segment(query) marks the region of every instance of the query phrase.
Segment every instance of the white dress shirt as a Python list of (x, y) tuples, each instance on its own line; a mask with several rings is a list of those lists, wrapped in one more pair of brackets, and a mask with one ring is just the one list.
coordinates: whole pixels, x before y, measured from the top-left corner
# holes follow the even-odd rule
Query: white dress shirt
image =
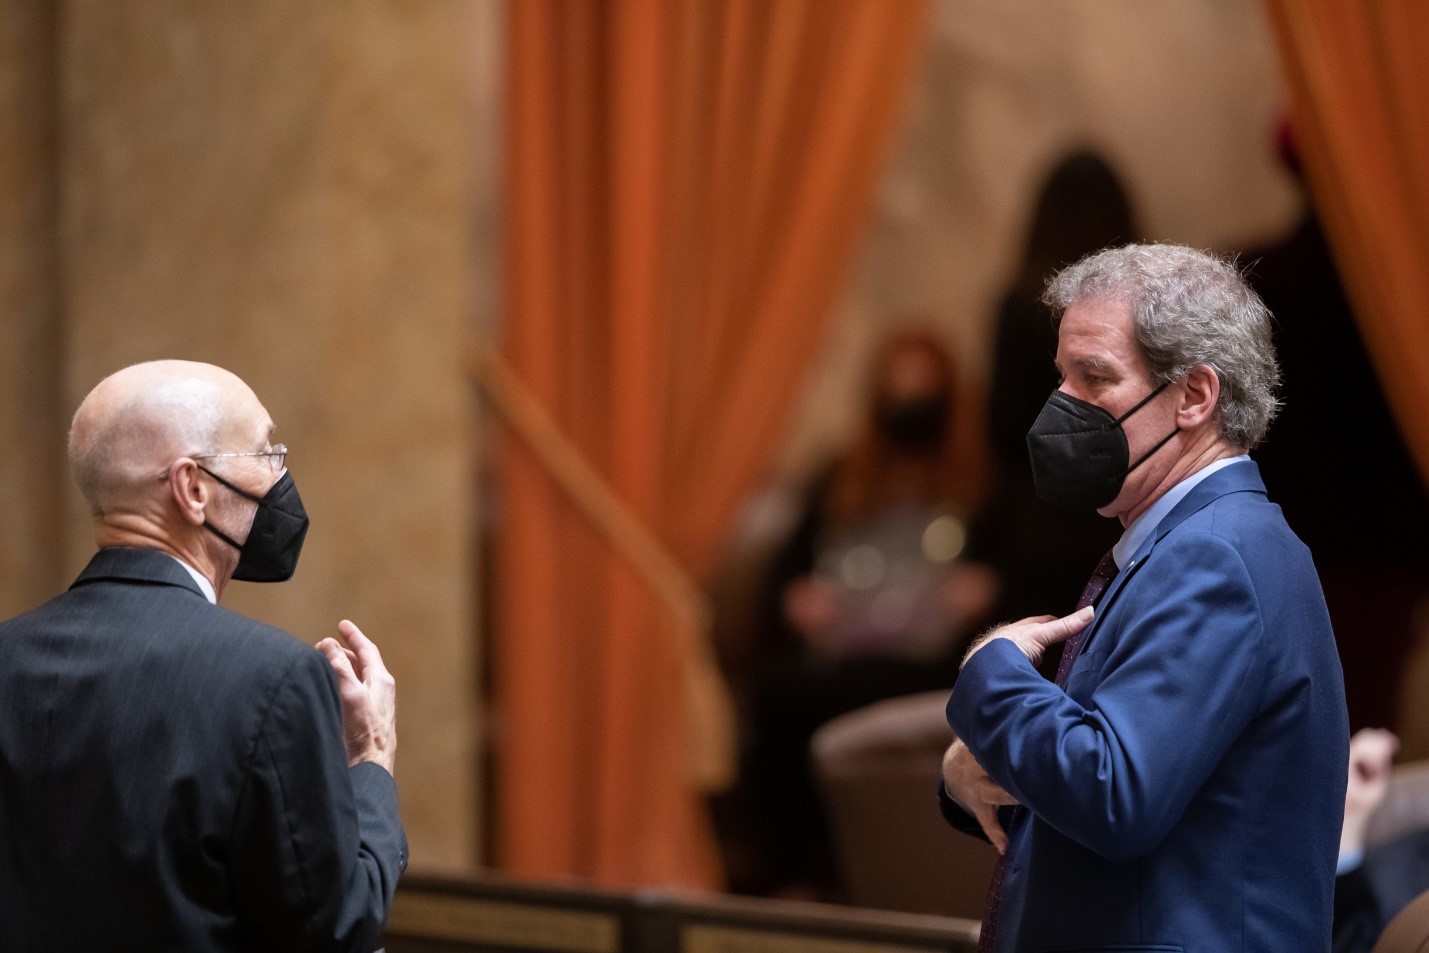
[(186, 570), (193, 578), (209, 602), (213, 604), (217, 604), (216, 594), (213, 586), (207, 578), (203, 576), (200, 572), (183, 560), (175, 556), (168, 554)]
[(1193, 473), (1172, 487), (1129, 525), (1113, 548), (1113, 558), (1120, 572), (1142, 544), (1155, 530), (1172, 509), (1202, 481), (1219, 470), (1236, 463), (1250, 460), (1249, 455), (1243, 453), (1232, 457), (1220, 459)]

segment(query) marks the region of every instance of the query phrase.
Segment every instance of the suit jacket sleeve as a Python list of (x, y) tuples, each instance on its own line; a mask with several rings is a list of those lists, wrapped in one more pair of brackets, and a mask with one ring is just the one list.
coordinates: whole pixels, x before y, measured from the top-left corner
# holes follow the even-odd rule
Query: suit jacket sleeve
[[(1109, 861), (1123, 861), (1148, 853), (1166, 836), (1254, 713), (1263, 684), (1263, 626), (1257, 599), (1241, 556), (1223, 538), (1207, 533), (1188, 533), (1157, 552), (1158, 562), (1173, 572), (1148, 563), (1122, 590), (1116, 608), (1118, 628), (1094, 632), (1092, 639), (1114, 640), (1097, 673), (1074, 668), (1066, 691), (1045, 680), (1009, 640), (996, 639), (975, 654), (963, 668), (948, 707), (950, 723), (991, 777), (1043, 821)], [(1096, 680), (1094, 685), (1078, 686), (1078, 669)]]
[(315, 651), (300, 654), (274, 689), (240, 794), (230, 847), (238, 923), (253, 948), (284, 951), (337, 950), (367, 953), (376, 947), (398, 879), (405, 866), (407, 847), (397, 808), (395, 782), (382, 766), (363, 762), (349, 769), (341, 729), (341, 714), (335, 680), (326, 661)]
[(940, 779), (937, 789), (937, 797), (940, 811), (945, 820), (955, 829), (988, 843), (991, 843), (976, 818), (949, 795), (944, 782)]
[(1380, 933), (1383, 924), (1363, 864), (1335, 878), (1332, 951), (1336, 953), (1370, 953)]

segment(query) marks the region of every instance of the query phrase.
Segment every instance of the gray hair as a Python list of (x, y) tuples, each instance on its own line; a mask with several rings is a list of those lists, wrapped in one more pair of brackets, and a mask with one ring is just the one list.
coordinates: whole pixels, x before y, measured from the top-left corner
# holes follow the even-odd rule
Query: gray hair
[(1155, 386), (1181, 379), (1196, 365), (1208, 365), (1221, 381), (1217, 410), (1222, 438), (1243, 449), (1252, 449), (1262, 441), (1280, 405), (1275, 395), (1281, 376), (1272, 341), (1269, 311), (1231, 259), (1173, 244), (1142, 244), (1108, 249), (1091, 254), (1050, 278), (1042, 300), (1059, 316), (1073, 305), (1101, 301), (1123, 302), (1132, 312), (1134, 338)]

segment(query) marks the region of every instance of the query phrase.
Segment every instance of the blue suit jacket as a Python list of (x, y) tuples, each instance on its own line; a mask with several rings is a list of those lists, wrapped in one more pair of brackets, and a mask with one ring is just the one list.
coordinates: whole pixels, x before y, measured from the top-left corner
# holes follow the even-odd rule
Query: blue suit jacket
[[(998, 933), (998, 953), (1157, 951), (1167, 953), (1319, 953), (1329, 950), (1336, 857), (1347, 777), (1348, 729), (1342, 674), (1325, 604), (1311, 556), (1267, 497), (1255, 464), (1247, 461), (1217, 471), (1197, 486), (1167, 516), (1107, 589), (1064, 690), (1045, 680), (1009, 640), (994, 640), (966, 662), (948, 706), (949, 722), (988, 773), (1025, 807), (1003, 811), (1010, 841)], [(943, 795), (944, 814), (965, 830), (970, 819)]]

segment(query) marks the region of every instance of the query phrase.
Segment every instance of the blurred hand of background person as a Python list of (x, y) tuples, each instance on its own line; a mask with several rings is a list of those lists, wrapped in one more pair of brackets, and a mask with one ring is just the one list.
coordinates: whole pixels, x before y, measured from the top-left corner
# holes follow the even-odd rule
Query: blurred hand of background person
[(1398, 790), (1388, 835), (1381, 829), (1373, 846), (1366, 842), (1371, 820), (1387, 799), (1394, 758), (1401, 745), (1395, 733), (1379, 728), (1365, 728), (1355, 733), (1350, 741), (1344, 815), (1336, 871), (1332, 941), (1332, 953), (1371, 953), (1389, 922), (1429, 885), (1429, 829), (1412, 823), (1405, 830), (1405, 805), (1424, 796), (1414, 789), (1423, 783), (1415, 780), (1412, 768), (1404, 788)]
[(1351, 739), (1344, 819), (1340, 847), (1341, 866), (1362, 856), (1366, 829), (1370, 818), (1382, 802), (1386, 793), (1394, 755), (1400, 746), (1396, 734), (1384, 729), (1368, 728), (1359, 730)]

